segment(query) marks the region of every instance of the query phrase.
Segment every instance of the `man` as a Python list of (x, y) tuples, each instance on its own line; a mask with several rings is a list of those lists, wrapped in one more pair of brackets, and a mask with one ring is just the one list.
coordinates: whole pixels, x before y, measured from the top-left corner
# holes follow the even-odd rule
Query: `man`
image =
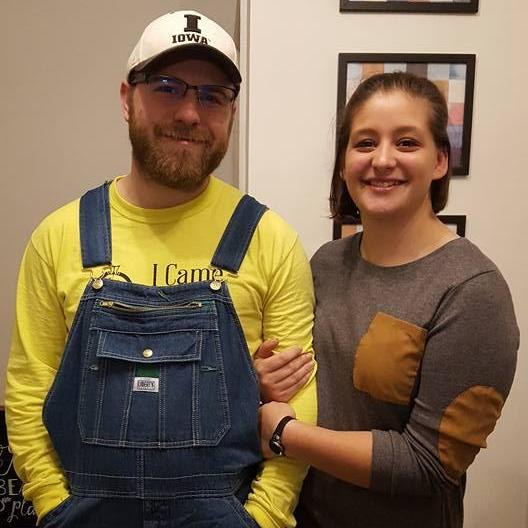
[[(33, 502), (40, 522), (44, 527), (109, 528), (216, 526), (221, 527), (279, 527), (295, 525), (292, 514), (306, 467), (284, 458), (262, 463), (257, 428), (259, 394), (249, 351), (255, 351), (264, 339), (277, 338), (283, 348), (299, 343), (310, 353), (313, 297), (309, 268), (297, 236), (278, 216), (211, 175), (226, 152), (241, 80), (233, 40), (220, 26), (195, 11), (179, 11), (159, 17), (146, 28), (128, 61), (126, 81), (121, 84), (122, 112), (128, 125), (133, 154), (130, 173), (91, 191), (47, 217), (33, 233), (22, 262), (17, 293), (17, 316), (8, 370), (6, 401), (8, 430), (15, 466), (24, 483), (24, 496)], [(291, 403), (302, 420), (315, 421), (315, 384), (313, 376)]]

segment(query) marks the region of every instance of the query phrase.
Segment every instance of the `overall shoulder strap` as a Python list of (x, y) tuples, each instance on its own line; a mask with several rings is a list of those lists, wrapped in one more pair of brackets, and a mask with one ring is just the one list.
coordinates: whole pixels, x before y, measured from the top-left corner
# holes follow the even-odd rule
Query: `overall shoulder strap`
[(237, 273), (244, 258), (255, 230), (262, 216), (267, 208), (252, 197), (244, 194), (234, 211), (225, 230), (214, 255), (211, 262), (213, 266)]
[(109, 201), (109, 188), (110, 182), (105, 182), (104, 184), (85, 193), (80, 200), (79, 220), (81, 251), (83, 267), (88, 268), (111, 263), (112, 256), (110, 212)]

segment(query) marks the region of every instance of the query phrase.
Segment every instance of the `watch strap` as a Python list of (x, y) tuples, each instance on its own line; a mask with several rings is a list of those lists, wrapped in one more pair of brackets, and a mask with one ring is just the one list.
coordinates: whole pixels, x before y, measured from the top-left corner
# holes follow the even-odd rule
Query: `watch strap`
[(291, 416), (285, 416), (280, 420), (275, 429), (273, 433), (269, 442), (269, 446), (272, 451), (276, 454), (280, 456), (284, 456), (285, 452), (284, 447), (282, 443), (282, 434), (285, 427), (291, 420), (295, 420), (295, 418)]

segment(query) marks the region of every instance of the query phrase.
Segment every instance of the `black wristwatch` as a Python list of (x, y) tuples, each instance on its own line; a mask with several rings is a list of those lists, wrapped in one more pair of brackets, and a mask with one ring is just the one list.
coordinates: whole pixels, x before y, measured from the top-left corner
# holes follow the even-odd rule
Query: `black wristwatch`
[(284, 447), (282, 443), (281, 438), (284, 428), (289, 421), (296, 419), (291, 416), (284, 416), (279, 422), (273, 433), (269, 442), (269, 446), (272, 452), (280, 456), (284, 456), (285, 452)]

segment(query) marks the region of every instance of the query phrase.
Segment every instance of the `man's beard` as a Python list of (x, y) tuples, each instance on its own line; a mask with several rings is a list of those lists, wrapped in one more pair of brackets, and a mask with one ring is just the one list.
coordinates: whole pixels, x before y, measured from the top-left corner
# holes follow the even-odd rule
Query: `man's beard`
[[(157, 124), (153, 126), (153, 137), (149, 137), (148, 130), (138, 122), (132, 109), (129, 120), (129, 135), (132, 147), (132, 154), (135, 161), (142, 172), (148, 179), (165, 186), (182, 191), (193, 191), (199, 188), (203, 183), (218, 166), (226, 153), (231, 126), (229, 126), (225, 139), (219, 140), (213, 145), (214, 138), (208, 130), (198, 131), (193, 127), (180, 122), (169, 124), (162, 126)], [(190, 145), (187, 149), (182, 145), (178, 149), (176, 143), (178, 138), (201, 142), (201, 146)], [(170, 148), (173, 140), (176, 148)]]

